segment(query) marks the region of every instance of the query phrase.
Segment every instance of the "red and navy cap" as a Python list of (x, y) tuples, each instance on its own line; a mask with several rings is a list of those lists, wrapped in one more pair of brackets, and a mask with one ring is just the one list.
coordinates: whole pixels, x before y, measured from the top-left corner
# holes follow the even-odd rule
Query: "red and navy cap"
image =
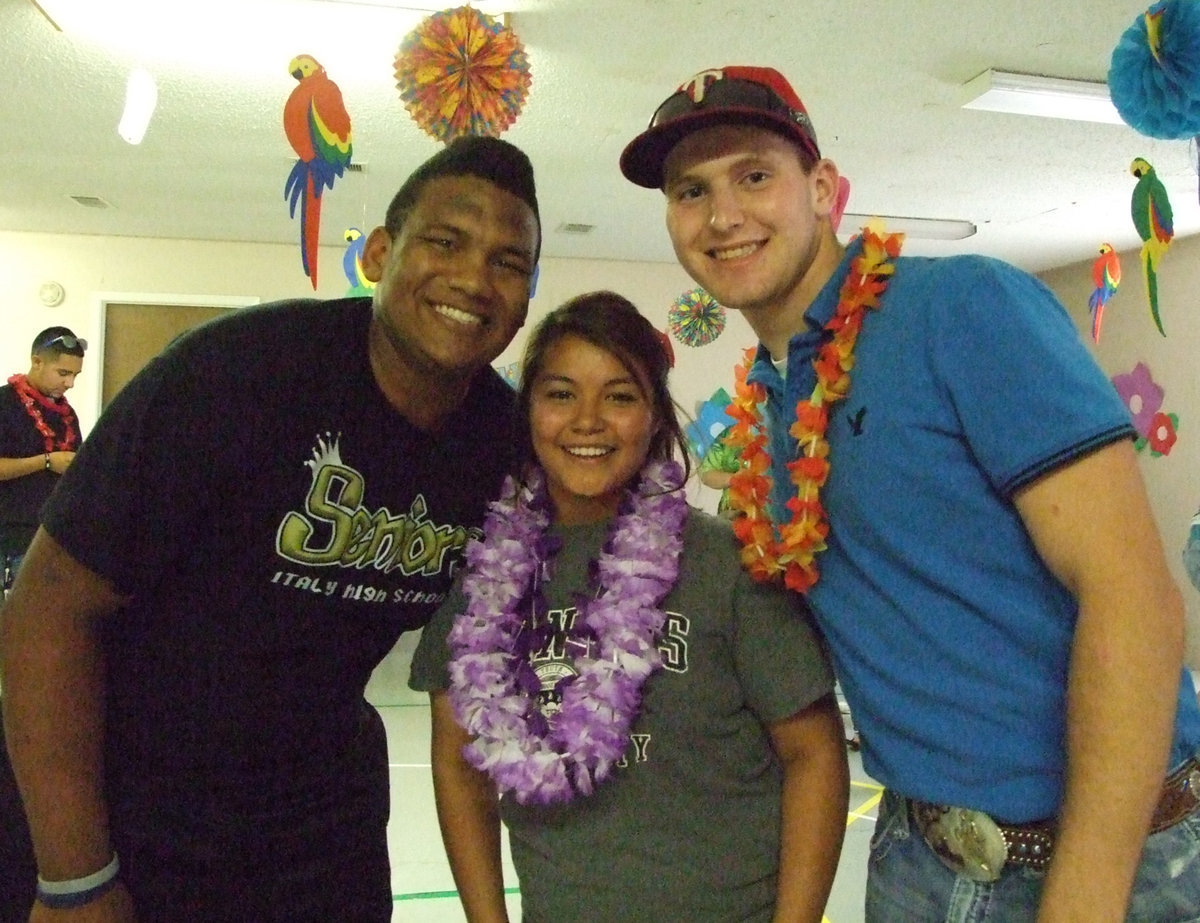
[(654, 113), (647, 129), (627, 145), (620, 158), (621, 172), (633, 183), (648, 188), (663, 188), (663, 162), (677, 143), (696, 130), (718, 124), (749, 124), (775, 131), (797, 144), (815, 159), (821, 158), (814, 129), (805, 107), (788, 82), (778, 71), (767, 67), (729, 66), (701, 72), (680, 86)]

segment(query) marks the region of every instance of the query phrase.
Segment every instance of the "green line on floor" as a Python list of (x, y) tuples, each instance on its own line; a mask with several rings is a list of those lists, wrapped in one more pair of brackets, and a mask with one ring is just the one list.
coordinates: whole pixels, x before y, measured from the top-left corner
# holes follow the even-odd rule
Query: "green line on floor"
[[(393, 902), (420, 900), (432, 900), (458, 898), (459, 894), (456, 890), (449, 890), (447, 891), (419, 892), (393, 895)], [(519, 894), (519, 888), (504, 888), (504, 894), (508, 895)]]
[(867, 816), (866, 812), (876, 807), (882, 799), (882, 790), (873, 795), (860, 805), (849, 812), (847, 822), (847, 828), (856, 821), (860, 819), (875, 820), (875, 818)]

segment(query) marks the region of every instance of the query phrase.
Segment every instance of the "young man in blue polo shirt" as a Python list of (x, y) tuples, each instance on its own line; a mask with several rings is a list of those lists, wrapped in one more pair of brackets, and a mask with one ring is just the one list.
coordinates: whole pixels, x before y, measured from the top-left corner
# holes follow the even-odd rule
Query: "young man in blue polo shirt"
[(786, 79), (770, 68), (728, 67), (697, 74), (668, 98), (622, 154), (621, 171), (634, 183), (666, 193), (668, 230), (682, 266), (721, 303), (743, 312), (761, 341), (741, 403), (747, 437), (760, 427), (769, 438), (735, 484), (750, 569), (804, 591), (824, 631), (860, 732), (865, 769), (887, 787), (873, 848), (866, 903), (868, 921), (996, 920), (1185, 921), (1200, 907), (1199, 712), (1190, 678), (1182, 669), (1183, 608), (1167, 567), (1132, 448), (1129, 416), (1059, 303), (1040, 282), (1004, 263), (976, 256), (924, 260), (899, 255), (903, 240), (869, 229), (843, 249), (829, 224), (838, 182), (837, 167), (821, 155), (809, 115)]

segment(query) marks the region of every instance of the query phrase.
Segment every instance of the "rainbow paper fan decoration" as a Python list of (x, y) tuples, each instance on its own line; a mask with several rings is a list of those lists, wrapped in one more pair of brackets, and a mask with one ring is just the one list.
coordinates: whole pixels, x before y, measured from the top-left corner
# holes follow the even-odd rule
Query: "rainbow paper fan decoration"
[(723, 332), (726, 321), (726, 309), (702, 288), (694, 288), (679, 296), (668, 311), (669, 329), (676, 339), (687, 346), (698, 347), (711, 343)]
[(467, 135), (497, 137), (515, 121), (524, 104), (531, 82), (530, 69), (524, 47), (510, 28), (467, 5), (433, 14), (404, 38), (395, 59), (395, 75), (400, 95), (416, 124), (436, 139), (446, 143)]

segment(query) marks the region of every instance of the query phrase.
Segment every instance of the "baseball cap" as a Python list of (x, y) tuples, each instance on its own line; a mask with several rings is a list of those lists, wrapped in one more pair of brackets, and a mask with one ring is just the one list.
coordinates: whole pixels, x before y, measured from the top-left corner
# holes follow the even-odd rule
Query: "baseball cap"
[(665, 159), (677, 143), (696, 130), (719, 124), (749, 124), (775, 131), (797, 144), (815, 159), (821, 157), (811, 120), (803, 104), (786, 79), (771, 67), (727, 66), (701, 72), (684, 83), (658, 107), (651, 119), (648, 128), (627, 145), (620, 158), (621, 172), (633, 183), (648, 188), (663, 188), (662, 168)]

